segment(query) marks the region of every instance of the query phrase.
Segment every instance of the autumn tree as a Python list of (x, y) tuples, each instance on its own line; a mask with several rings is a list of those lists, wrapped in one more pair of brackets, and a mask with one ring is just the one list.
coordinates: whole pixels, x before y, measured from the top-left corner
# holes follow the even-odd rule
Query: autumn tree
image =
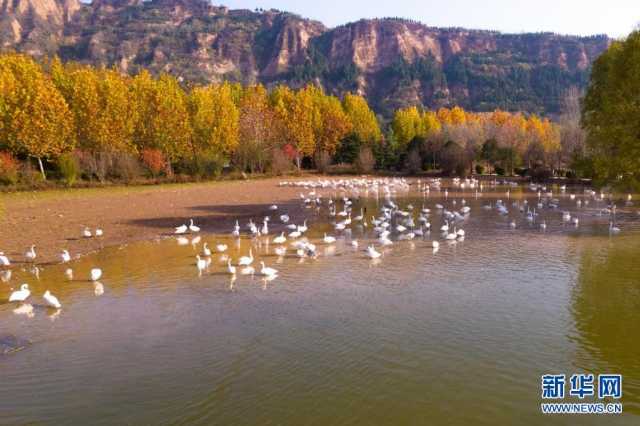
[(374, 113), (370, 108), (366, 100), (361, 96), (348, 93), (344, 97), (343, 102), (344, 110), (352, 126), (352, 131), (361, 142), (371, 145), (382, 140), (382, 135), (378, 121)]
[(73, 148), (75, 141), (73, 135), (73, 120), (66, 102), (49, 77), (43, 73), (42, 68), (31, 59), (25, 56), (12, 54), (0, 57), (0, 105), (2, 138), (10, 149), (15, 153), (36, 158), (43, 178), (46, 178), (42, 160), (58, 156), (63, 152)]

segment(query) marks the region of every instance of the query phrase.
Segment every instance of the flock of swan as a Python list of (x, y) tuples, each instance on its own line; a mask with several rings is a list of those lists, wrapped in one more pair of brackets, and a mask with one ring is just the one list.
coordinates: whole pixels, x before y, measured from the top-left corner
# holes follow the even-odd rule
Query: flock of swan
[[(318, 244), (333, 245), (339, 240), (335, 235), (349, 236), (348, 242), (354, 250), (359, 250), (360, 243), (351, 233), (352, 227), (356, 227), (368, 236), (368, 242), (362, 251), (363, 257), (375, 260), (383, 256), (381, 248), (406, 240), (424, 237), (437, 228), (440, 232), (441, 240), (452, 243), (464, 240), (466, 233), (463, 227), (472, 212), (464, 197), (449, 192), (438, 178), (410, 181), (403, 178), (353, 178), (282, 181), (278, 186), (300, 187), (300, 202), (304, 208), (325, 213), (336, 235), (325, 232), (316, 244), (306, 237), (309, 227), (307, 217), (299, 224), (293, 223), (289, 214), (276, 204), (271, 205), (261, 222), (249, 219), (244, 233), (237, 219), (230, 233), (231, 237), (237, 241), (244, 235), (251, 237), (254, 242), (262, 239), (275, 245), (274, 252), (281, 260), (291, 248), (298, 258), (317, 258)], [(256, 263), (251, 246), (248, 253), (237, 258), (235, 262), (227, 255), (228, 245), (218, 242), (211, 249), (205, 241), (201, 253), (195, 256), (195, 265), (200, 275), (209, 270), (214, 252), (221, 254), (221, 259), (226, 265), (226, 272), (235, 280), (236, 275), (260, 275), (267, 281), (277, 278), (280, 271), (266, 265), (263, 259)], [(526, 221), (542, 230), (548, 228), (545, 219), (537, 223), (540, 210), (559, 210), (560, 198), (544, 185), (530, 184), (528, 189), (537, 196), (537, 202), (530, 203), (526, 198), (513, 201), (510, 206), (501, 199), (482, 205), (483, 209), (493, 211), (502, 216), (509, 215), (511, 209), (523, 216)], [(579, 208), (592, 202), (601, 203), (609, 200), (609, 195), (586, 189), (580, 197), (574, 193), (566, 194), (566, 187), (560, 186), (559, 191)], [(457, 188), (476, 198), (481, 197), (485, 185), (498, 186), (498, 181), (484, 183), (478, 180), (453, 178), (451, 191)], [(408, 194), (411, 189), (422, 195), (423, 203), (432, 191), (437, 192), (441, 200), (433, 205), (433, 210), (424, 204), (419, 208), (411, 204), (400, 206), (398, 195)], [(191, 219), (188, 224), (177, 226), (172, 232), (181, 244), (188, 241), (183, 234), (198, 234), (202, 229)], [(25, 283), (9, 295), (9, 303), (25, 303), (31, 296), (29, 285)], [(621, 231), (615, 222), (616, 205), (610, 202), (598, 211), (609, 216), (609, 232), (614, 235)], [(354, 203), (364, 198), (374, 198), (379, 201), (376, 215), (369, 213), (364, 205), (354, 209)], [(47, 289), (42, 296), (43, 305), (60, 311), (62, 303)], [(104, 291), (100, 280), (103, 271), (99, 268), (92, 268), (88, 279), (94, 283), (96, 295)], [(579, 216), (565, 209), (561, 216), (561, 222), (579, 226)], [(35, 263), (37, 254), (33, 244), (24, 254), (24, 262)], [(85, 238), (102, 237), (103, 231), (99, 228), (92, 233), (89, 228), (84, 228), (81, 235)], [(10, 272), (11, 260), (0, 251), (0, 268)], [(60, 254), (61, 263), (71, 262), (71, 254), (65, 249)], [(431, 238), (431, 246), (434, 253), (439, 250), (440, 242), (437, 238)], [(510, 228), (518, 227), (515, 218), (508, 222)], [(506, 199), (511, 199), (511, 188), (504, 192)], [(69, 267), (65, 272), (68, 278), (72, 278), (73, 272)], [(632, 205), (631, 195), (627, 195), (626, 205)], [(432, 220), (439, 217), (439, 226), (432, 225)], [(271, 228), (279, 229), (272, 238)], [(518, 186), (513, 183), (501, 182), (508, 186)]]

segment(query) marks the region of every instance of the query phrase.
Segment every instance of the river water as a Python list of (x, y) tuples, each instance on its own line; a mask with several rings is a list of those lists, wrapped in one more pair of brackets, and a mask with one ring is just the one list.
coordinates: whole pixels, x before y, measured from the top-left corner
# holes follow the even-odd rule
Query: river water
[[(370, 229), (352, 224), (351, 234), (334, 232), (327, 207), (306, 209), (311, 226), (306, 236), (318, 246), (319, 257), (299, 259), (292, 248), (280, 259), (265, 238), (202, 235), (200, 243), (181, 245), (173, 237), (107, 249), (63, 265), (43, 266), (37, 271), (19, 264), (0, 286), (3, 300), (22, 282), (29, 283), (33, 292), (29, 305), (0, 304), (0, 336), (10, 334), (32, 341), (24, 350), (0, 357), (0, 424), (194, 424), (255, 425), (259, 424), (358, 425), (438, 424), (459, 425), (559, 425), (582, 424), (634, 425), (640, 423), (640, 214), (620, 200), (615, 222), (622, 230), (613, 236), (608, 230), (610, 216), (601, 211), (607, 204), (574, 189), (553, 193), (561, 201), (558, 209), (542, 208), (532, 224), (512, 203), (536, 205), (539, 197), (529, 187), (486, 186), (481, 193), (452, 187), (447, 196), (433, 189), (429, 194), (399, 191), (393, 198), (402, 210), (412, 203), (415, 218), (423, 207), (430, 208), (431, 234), (385, 247), (381, 258), (372, 262), (362, 253), (367, 242), (376, 240)], [(623, 374), (623, 415), (544, 416), (541, 412), (541, 374)], [(256, 258), (279, 270), (278, 277), (270, 281), (249, 274), (230, 278), (220, 254), (215, 254), (208, 269), (199, 274), (194, 262), (204, 243), (227, 242), (232, 260), (252, 249)], [(444, 220), (436, 202), (451, 210), (460, 209), (463, 199), (472, 212), (456, 225), (466, 231), (465, 240), (446, 244), (438, 231)], [(368, 216), (377, 215), (385, 198), (361, 192), (353, 205), (353, 215), (366, 206)], [(43, 307), (41, 294), (48, 288), (64, 303), (60, 312)], [(508, 216), (482, 207), (501, 198), (509, 209)], [(99, 284), (88, 281), (89, 269), (98, 266), (105, 272)], [(562, 220), (563, 209), (580, 218), (579, 227)], [(336, 244), (322, 244), (324, 231), (338, 237)], [(339, 190), (323, 190), (323, 197), (336, 196), (341, 207)], [(282, 228), (273, 214), (271, 238)], [(440, 250), (433, 252), (432, 239), (440, 239)], [(360, 248), (351, 247), (350, 239), (359, 239)], [(73, 268), (73, 280), (64, 275), (67, 268)], [(589, 205), (576, 206), (576, 200), (589, 200)], [(568, 397), (560, 402), (577, 402), (578, 398)], [(588, 397), (583, 402), (599, 402), (598, 398)]]

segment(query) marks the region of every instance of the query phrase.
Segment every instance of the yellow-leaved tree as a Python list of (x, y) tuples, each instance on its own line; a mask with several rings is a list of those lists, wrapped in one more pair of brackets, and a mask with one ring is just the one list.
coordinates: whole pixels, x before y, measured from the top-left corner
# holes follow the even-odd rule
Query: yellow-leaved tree
[(0, 57), (0, 86), (2, 99), (0, 103), (2, 118), (2, 139), (14, 153), (29, 156), (37, 159), (42, 177), (46, 178), (42, 160), (58, 156), (62, 153), (73, 148), (75, 141), (73, 135), (73, 119), (66, 102), (49, 77), (43, 73), (42, 68), (30, 58), (22, 55), (12, 54)]
[(344, 110), (352, 125), (352, 131), (358, 138), (363, 143), (371, 145), (381, 141), (382, 135), (378, 121), (375, 115), (369, 106), (366, 100), (361, 96), (348, 93), (345, 96), (343, 102)]

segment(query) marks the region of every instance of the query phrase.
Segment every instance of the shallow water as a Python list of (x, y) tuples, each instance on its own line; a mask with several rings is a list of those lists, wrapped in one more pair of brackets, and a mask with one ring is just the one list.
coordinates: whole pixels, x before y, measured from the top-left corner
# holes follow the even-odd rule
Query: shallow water
[[(201, 244), (181, 246), (172, 238), (105, 250), (69, 263), (75, 279), (65, 278), (66, 265), (44, 266), (36, 277), (30, 268), (14, 268), (9, 283), (0, 282), (0, 298), (25, 281), (32, 287), (32, 312), (17, 313), (18, 305), (0, 304), (0, 335), (11, 334), (33, 341), (31, 347), (0, 358), (0, 424), (103, 424), (450, 424), (454, 425), (577, 424), (576, 416), (543, 416), (540, 412), (540, 375), (550, 373), (619, 373), (623, 375), (623, 416), (579, 416), (580, 424), (637, 424), (640, 420), (640, 347), (636, 329), (640, 319), (640, 218), (634, 206), (616, 214), (621, 234), (608, 235), (608, 216), (598, 212), (606, 203), (593, 201), (578, 209), (566, 194), (559, 194), (561, 208), (542, 210), (536, 224), (529, 224), (511, 203), (526, 199), (535, 204), (538, 196), (526, 188), (511, 189), (508, 199), (504, 187), (487, 188), (477, 197), (452, 189), (446, 199), (442, 193), (397, 193), (398, 204), (432, 208), (430, 222), (438, 230), (443, 220), (434, 203), (459, 209), (464, 198), (472, 214), (461, 224), (467, 235), (464, 241), (447, 245), (436, 231), (412, 241), (396, 241), (376, 263), (366, 259), (362, 251), (372, 230), (356, 227), (330, 247), (320, 242), (323, 232), (334, 234), (326, 209), (307, 209), (311, 225), (308, 237), (319, 245), (319, 258), (299, 260), (291, 248), (281, 260), (273, 254), (274, 245), (244, 237), (237, 243), (226, 237), (203, 235)], [(253, 249), (254, 255), (281, 272), (273, 282), (242, 275), (231, 281), (218, 254), (200, 277), (193, 257), (201, 251), (203, 242), (227, 241), (233, 260)], [(40, 306), (43, 290), (50, 289), (65, 306), (58, 312)], [(365, 205), (368, 215), (375, 214), (383, 199), (370, 196), (354, 203), (354, 215)], [(506, 217), (480, 207), (502, 197), (511, 211)], [(94, 265), (105, 270), (100, 286), (85, 280)], [(580, 227), (562, 223), (562, 209), (579, 215)], [(441, 239), (441, 248), (434, 254), (430, 240)], [(360, 239), (360, 249), (351, 248), (350, 238)], [(549, 226), (544, 232), (537, 225), (544, 219)], [(280, 229), (273, 219), (271, 237)], [(508, 226), (511, 219), (518, 221), (515, 230)]]

